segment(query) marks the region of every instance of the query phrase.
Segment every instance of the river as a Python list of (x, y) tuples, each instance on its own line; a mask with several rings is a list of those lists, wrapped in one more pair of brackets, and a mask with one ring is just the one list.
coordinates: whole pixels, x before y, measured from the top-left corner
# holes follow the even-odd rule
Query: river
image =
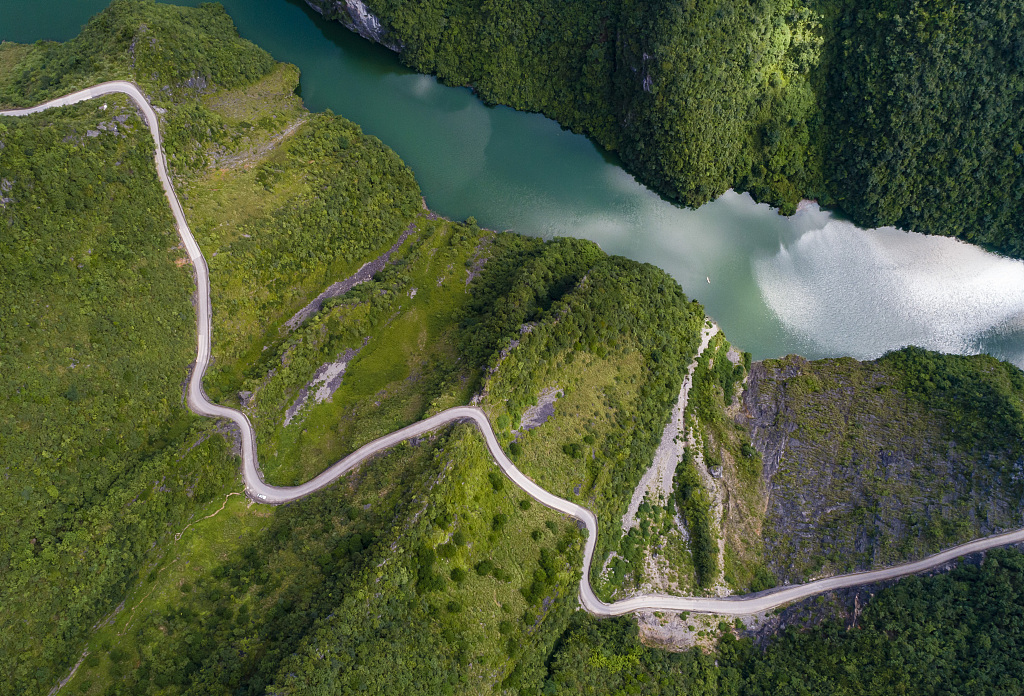
[[(397, 151), (415, 172), (430, 207), (453, 220), (475, 216), (482, 226), (540, 236), (574, 236), (595, 240), (605, 251), (656, 264), (674, 276), (689, 296), (700, 301), (733, 342), (760, 358), (796, 353), (812, 358), (845, 355), (866, 359), (907, 344), (958, 353), (987, 352), (1024, 367), (1024, 262), (1003, 258), (955, 240), (922, 236), (889, 228), (862, 230), (811, 204), (789, 219), (732, 191), (696, 211), (675, 207), (636, 182), (609, 153), (542, 116), (483, 106), (467, 89), (449, 88), (403, 67), (396, 55), (318, 17), (299, 0), (222, 0), (244, 36), (302, 70), (302, 96), (311, 110), (330, 109), (354, 121)], [(0, 39), (24, 42), (69, 39), (107, 0), (3, 0)]]

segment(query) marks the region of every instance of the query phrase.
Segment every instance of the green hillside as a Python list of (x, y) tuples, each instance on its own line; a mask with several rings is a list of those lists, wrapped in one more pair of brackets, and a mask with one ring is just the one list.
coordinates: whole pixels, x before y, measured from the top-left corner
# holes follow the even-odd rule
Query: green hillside
[[(153, 169), (151, 140), (128, 99), (114, 96), (26, 118), (0, 118), (0, 296), (0, 476), (0, 695), (45, 695), (74, 669), (61, 693), (99, 696), (213, 694), (670, 694), (879, 693), (896, 683), (908, 694), (1019, 692), (1020, 554), (1004, 550), (942, 577), (903, 582), (878, 594), (852, 632), (829, 625), (783, 636), (764, 653), (754, 649), (742, 624), (704, 617), (697, 648), (676, 653), (652, 648), (632, 617), (599, 622), (577, 610), (583, 536), (576, 522), (535, 503), (499, 473), (474, 427), (456, 423), (365, 462), (329, 488), (285, 507), (259, 505), (243, 496), (232, 429), (188, 413), (182, 397), (195, 347), (192, 277)], [(622, 597), (650, 582), (648, 556), (662, 553), (685, 591), (764, 589), (787, 577), (764, 503), (768, 488), (781, 499), (781, 477), (760, 475), (771, 460), (764, 427), (799, 433), (811, 450), (839, 428), (854, 393), (871, 409), (863, 426), (842, 431), (844, 452), (874, 454), (878, 422), (906, 417), (912, 441), (955, 456), (964, 485), (949, 498), (955, 525), (924, 524), (916, 546), (887, 545), (911, 556), (1005, 524), (1016, 511), (1024, 384), (1020, 371), (988, 358), (962, 358), (906, 349), (872, 363), (779, 361), (754, 364), (717, 334), (697, 361), (685, 419), (699, 445), (687, 449), (667, 501), (644, 501), (634, 530), (623, 536), (620, 521), (657, 445), (709, 320), (663, 270), (603, 253), (595, 244), (570, 238), (545, 241), (440, 218), (424, 207), (414, 175), (388, 147), (339, 115), (308, 113), (296, 93), (299, 72), (239, 38), (221, 7), (179, 8), (141, 0), (117, 0), (69, 43), (0, 46), (0, 101), (26, 104), (114, 77), (136, 80), (159, 108), (175, 185), (211, 270), (213, 362), (204, 387), (213, 401), (245, 411), (255, 427), (263, 475), (278, 486), (300, 483), (373, 438), (458, 404), (477, 403), (488, 413), (504, 449), (539, 484), (594, 511), (601, 522), (593, 584), (604, 597)], [(741, 417), (763, 400), (788, 414), (757, 429)], [(709, 515), (716, 490), (725, 490), (724, 515)], [(877, 497), (890, 494), (866, 474), (861, 487)], [(899, 490), (889, 497), (908, 509), (921, 500)], [(612, 21), (578, 6), (579, 22)], [(819, 533), (807, 558), (829, 547)]]
[[(381, 512), (357, 514), (344, 484), (309, 514), (338, 520), (303, 531), (302, 506), (271, 511), (241, 503), (230, 436), (183, 410), (182, 391), (194, 345), (191, 279), (152, 169), (152, 147), (126, 99), (114, 97), (27, 119), (3, 119), (5, 145), (20, 156), (4, 159), (5, 206), (18, 226), (8, 242), (5, 289), (11, 294), (7, 356), (25, 356), (6, 377), (19, 398), (5, 406), (5, 453), (40, 464), (8, 471), (18, 479), (4, 508), (10, 562), (4, 566), (3, 693), (42, 693), (79, 661), (72, 687), (86, 693), (203, 691), (219, 680), (254, 690), (289, 673), (276, 671), (304, 640), (313, 645), (341, 629), (316, 622), (341, 609), (371, 614), (384, 609), (362, 605), (372, 555), (388, 562), (397, 595), (392, 609), (444, 642), (409, 647), (448, 666), (477, 666), (452, 684), (472, 694), (493, 683), (529, 683), (572, 608), (579, 562), (577, 529), (503, 484), (475, 434), (464, 428), (406, 451), (382, 462), (356, 495)], [(703, 314), (661, 270), (605, 255), (591, 242), (533, 240), (440, 219), (421, 208), (417, 183), (395, 154), (339, 116), (307, 113), (294, 95), (297, 72), (238, 39), (221, 11), (117, 1), (67, 44), (3, 45), (6, 71), (0, 78), (7, 103), (29, 103), (112, 77), (135, 79), (162, 109), (168, 155), (192, 226), (211, 268), (215, 359), (205, 387), (212, 398), (246, 409), (256, 426), (263, 468), (270, 481), (302, 481), (368, 440), (484, 391), (508, 428), (548, 380), (594, 384), (619, 372), (630, 380), (622, 395), (589, 414), (600, 458), (588, 464), (587, 487), (575, 495), (612, 514), (628, 499), (674, 397)], [(294, 327), (286, 322), (326, 287), (390, 249), (389, 264)], [(233, 648), (247, 657), (225, 677), (222, 651), (210, 656), (207, 647), (230, 632), (251, 630), (268, 638)], [(336, 393), (301, 401), (320, 367), (347, 356)], [(566, 442), (551, 426), (521, 446), (527, 461)], [(161, 46), (184, 36), (188, 45), (164, 77)], [(327, 565), (293, 574), (295, 555), (328, 553)], [(400, 472), (431, 472), (426, 483), (394, 487)], [(285, 618), (260, 611), (281, 601), (295, 607)], [(462, 634), (467, 615), (477, 615), (482, 628)], [(571, 470), (581, 461), (571, 447), (563, 462)], [(404, 646), (409, 632), (401, 627), (393, 639)], [(238, 578), (249, 588), (241, 609)], [(637, 419), (643, 430), (622, 429)], [(73, 376), (88, 366), (86, 382)]]
[(0, 291), (3, 320), (0, 330), (0, 447), (4, 484), (0, 489), (0, 645), (1, 693), (24, 693), (48, 686), (89, 627), (115, 606), (140, 570), (152, 543), (181, 521), (194, 504), (207, 501), (231, 476), (235, 467), (228, 444), (214, 435), (212, 425), (193, 417), (182, 405), (182, 389), (196, 347), (190, 273), (182, 267), (178, 239), (154, 169), (149, 133), (125, 98), (110, 97), (105, 111), (95, 102), (23, 119), (0, 119), (5, 231), (0, 244)]

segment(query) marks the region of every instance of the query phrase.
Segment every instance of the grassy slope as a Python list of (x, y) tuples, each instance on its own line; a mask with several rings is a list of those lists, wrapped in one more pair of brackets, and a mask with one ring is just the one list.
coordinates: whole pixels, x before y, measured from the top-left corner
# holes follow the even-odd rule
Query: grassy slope
[[(287, 602), (293, 623), (308, 627), (331, 593), (340, 591), (346, 575), (359, 569), (370, 560), (359, 556), (363, 548), (377, 545), (380, 534), (400, 519), (424, 484), (424, 457), (429, 451), (386, 456), (343, 484), (291, 508), (273, 509), (255, 505), (238, 496), (212, 502), (203, 515), (217, 515), (197, 522), (165, 554), (151, 576), (129, 596), (125, 609), (90, 639), (91, 654), (69, 687), (84, 693), (104, 693), (110, 686), (138, 693), (151, 678), (164, 687), (181, 682), (184, 674), (200, 671), (211, 654), (218, 654), (213, 642), (240, 655), (233, 671), (249, 676), (262, 674), (265, 682), (273, 673), (273, 665), (259, 667), (260, 659), (280, 660), (282, 647), (276, 640), (296, 642), (303, 633), (294, 626), (281, 626), (283, 616), (273, 608)], [(192, 674), (193, 678), (230, 684), (231, 677), (220, 674)], [(237, 642), (230, 635), (236, 625), (253, 639)], [(402, 480), (404, 485), (396, 488), (392, 482)]]
[(280, 325), (332, 282), (351, 274), (367, 261), (386, 251), (419, 211), (419, 190), (411, 173), (395, 155), (374, 137), (364, 136), (355, 124), (329, 114), (310, 115), (293, 94), (299, 75), (292, 66), (283, 66), (249, 89), (211, 95), (203, 102), (231, 136), (211, 149), (211, 166), (188, 179), (186, 208), (211, 269), (211, 285), (214, 308), (214, 367), (208, 381), (211, 397), (235, 403), (247, 370), (262, 358), (265, 346), (274, 351), (286, 335)]
[[(452, 368), (459, 358), (454, 346), (458, 315), (468, 295), (463, 268), (473, 253), (476, 238), (459, 233), (464, 228), (444, 220), (431, 221), (424, 218), (417, 222), (418, 232), (392, 259), (394, 265), (369, 283), (319, 313), (260, 362), (261, 376), (247, 380), (245, 387), (256, 394), (249, 408), (259, 431), (263, 470), (272, 482), (292, 485), (312, 477), (327, 465), (370, 440), (447, 407), (468, 402), (469, 368)], [(339, 389), (321, 405), (310, 395), (292, 422), (284, 426), (285, 412), (293, 406), (319, 366), (342, 357), (348, 351), (359, 351), (348, 361)]]
[[(459, 426), (415, 447), (401, 446), (350, 474), (342, 483), (297, 504), (272, 512), (234, 497), (212, 502), (201, 518), (154, 564), (152, 574), (129, 597), (125, 609), (90, 638), (90, 654), (69, 687), (85, 693), (203, 693), (222, 688), (255, 688), (277, 679), (284, 694), (309, 683), (371, 684), (388, 692), (407, 679), (428, 691), (438, 675), (461, 693), (482, 693), (499, 683), (517, 667), (535, 679), (544, 652), (560, 631), (578, 578), (580, 540), (574, 526), (543, 507), (529, 504), (522, 493), (498, 477), (481, 439), (470, 427)], [(542, 579), (529, 597), (521, 591), (536, 585), (540, 548), (556, 560), (557, 574)], [(343, 657), (350, 647), (363, 656), (356, 664)], [(436, 661), (429, 678), (416, 664)], [(322, 657), (337, 652), (342, 661)]]
[[(198, 8), (185, 8), (142, 0), (114, 0), (108, 8), (91, 19), (76, 38), (64, 43), (44, 41), (35, 43), (14, 69), (0, 78), (0, 103), (18, 106), (30, 106), (47, 99), (69, 93), (101, 81), (116, 79), (134, 79), (161, 106), (185, 101), (215, 87), (231, 89), (254, 82), (274, 67), (274, 61), (265, 51), (239, 37), (223, 7), (211, 3)], [(206, 88), (188, 81), (197, 75), (205, 80)]]
[[(5, 392), (19, 395), (4, 405), (4, 460), (24, 463), (8, 467), (6, 476), (16, 482), (4, 504), (3, 568), (4, 618), (0, 693), (38, 693), (47, 691), (71, 661), (88, 627), (115, 606), (153, 553), (151, 547), (182, 522), (192, 508), (220, 491), (236, 469), (224, 440), (212, 436), (213, 424), (194, 420), (181, 405), (181, 389), (195, 345), (189, 274), (181, 266), (173, 225), (153, 169), (150, 137), (125, 99), (111, 96), (104, 111), (94, 102), (5, 124), (3, 175), (10, 233), (5, 239), (3, 291), (8, 292), (3, 353), (18, 369), (4, 369)], [(116, 2), (67, 44), (3, 45), (0, 103), (27, 105), (113, 77), (136, 80), (169, 111), (165, 125), (172, 158), (181, 131), (179, 113), (190, 111), (197, 92), (181, 84), (193, 75), (177, 72), (184, 65), (202, 74), (208, 87), (241, 84), (264, 73), (273, 63), (267, 54), (238, 38), (225, 14), (213, 6), (192, 10), (130, 1)]]
[[(500, 690), (501, 682), (536, 677), (545, 649), (559, 632), (576, 589), (581, 540), (574, 527), (546, 508), (528, 503), (524, 495), (498, 475), (480, 437), (466, 426), (459, 426), (435, 457), (443, 472), (421, 517), (412, 521), (370, 584), (378, 589), (345, 602), (312, 633), (307, 644), (284, 665), (277, 680), (278, 693), (300, 693), (318, 684), (344, 691), (362, 687), (372, 693), (483, 693)], [(549, 554), (551, 573), (539, 573), (539, 554)]]
[(0, 42), (0, 75), (8, 75), (13, 67), (19, 63), (32, 49), (32, 46), (25, 44), (20, 44), (8, 41)]

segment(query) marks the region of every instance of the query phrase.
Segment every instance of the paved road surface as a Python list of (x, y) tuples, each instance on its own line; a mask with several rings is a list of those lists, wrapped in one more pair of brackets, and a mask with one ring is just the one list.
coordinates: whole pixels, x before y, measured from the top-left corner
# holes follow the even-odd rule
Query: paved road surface
[(144, 115), (155, 144), (155, 161), (158, 175), (173, 213), (179, 234), (195, 269), (197, 285), (197, 357), (188, 388), (188, 406), (198, 415), (228, 419), (238, 426), (242, 434), (243, 479), (249, 496), (258, 501), (277, 505), (300, 499), (330, 484), (362, 461), (402, 441), (434, 430), (453, 422), (470, 421), (479, 428), (496, 463), (512, 481), (541, 504), (580, 520), (588, 530), (579, 595), (580, 602), (587, 611), (598, 616), (616, 616), (643, 610), (685, 611), (731, 615), (755, 614), (827, 591), (892, 579), (929, 570), (963, 555), (1024, 541), (1024, 529), (972, 541), (918, 561), (880, 570), (837, 576), (804, 584), (779, 588), (754, 595), (716, 598), (643, 595), (607, 604), (598, 599), (591, 588), (589, 574), (597, 537), (597, 519), (591, 511), (554, 495), (541, 488), (515, 467), (503, 451), (484, 412), (477, 407), (465, 406), (452, 408), (368, 443), (307, 482), (293, 487), (275, 487), (264, 482), (258, 470), (254, 432), (246, 416), (240, 412), (210, 402), (203, 391), (202, 380), (210, 360), (211, 310), (208, 267), (184, 217), (183, 211), (168, 177), (157, 116), (137, 86), (128, 82), (109, 82), (27, 109), (0, 112), (4, 116), (26, 115), (115, 93), (125, 94), (134, 101)]

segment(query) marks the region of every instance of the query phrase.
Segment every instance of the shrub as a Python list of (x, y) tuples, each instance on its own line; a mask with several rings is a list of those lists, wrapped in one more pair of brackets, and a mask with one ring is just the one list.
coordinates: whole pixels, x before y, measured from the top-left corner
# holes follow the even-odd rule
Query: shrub
[(718, 553), (717, 540), (712, 526), (710, 497), (702, 485), (699, 474), (692, 463), (690, 456), (686, 456), (677, 471), (676, 498), (685, 520), (691, 539), (690, 543), (698, 584), (704, 585), (712, 580), (717, 572), (718, 564)]
[(562, 448), (565, 454), (575, 459), (581, 458), (584, 453), (582, 446), (578, 443), (565, 443)]
[(759, 566), (754, 569), (753, 577), (750, 588), (751, 592), (759, 592), (777, 586), (778, 581), (774, 574), (763, 566)]

